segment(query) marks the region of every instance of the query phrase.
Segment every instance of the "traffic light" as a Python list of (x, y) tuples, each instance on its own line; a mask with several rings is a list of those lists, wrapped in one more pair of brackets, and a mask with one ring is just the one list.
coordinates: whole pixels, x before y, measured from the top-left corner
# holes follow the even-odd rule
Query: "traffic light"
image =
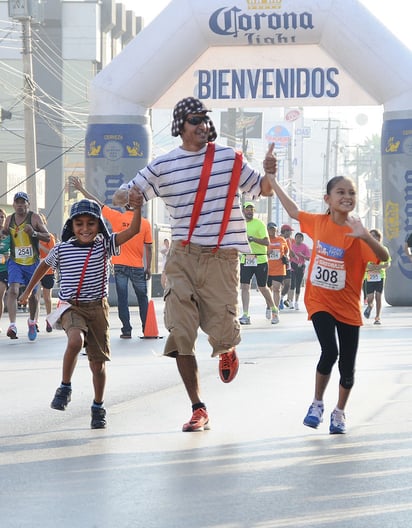
[(12, 115), (13, 114), (9, 111), (5, 110), (4, 109), (0, 107), (0, 122), (2, 122), (7, 119), (11, 119)]

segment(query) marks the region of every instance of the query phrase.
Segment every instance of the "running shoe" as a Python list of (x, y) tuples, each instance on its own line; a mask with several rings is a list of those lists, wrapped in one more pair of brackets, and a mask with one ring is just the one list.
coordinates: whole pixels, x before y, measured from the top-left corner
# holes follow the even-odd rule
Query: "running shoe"
[(284, 304), (283, 299), (281, 299), (279, 305), (279, 309), (282, 310), (284, 309)]
[(31, 323), (29, 319), (28, 321), (28, 336), (30, 341), (34, 341), (37, 337), (37, 326), (35, 322), (33, 322)]
[(53, 399), (51, 403), (51, 408), (58, 410), (64, 411), (71, 400), (72, 389), (68, 387), (59, 387), (56, 391)]
[(344, 412), (338, 411), (335, 409), (331, 414), (330, 422), (330, 426), (329, 430), (330, 434), (344, 434), (346, 433), (346, 429), (345, 416)]
[(369, 319), (372, 309), (370, 306), (367, 306), (365, 310), (364, 311), (364, 317), (367, 319)]
[(279, 317), (278, 312), (273, 311), (271, 315), (271, 324), (278, 324), (279, 322)]
[(379, 318), (376, 318), (374, 322), (374, 325), (381, 325), (381, 322)]
[(46, 331), (47, 333), (51, 333), (53, 329), (49, 322), (47, 320), (46, 323)]
[(295, 302), (294, 308), (295, 310), (299, 310), (299, 303), (297, 302)]
[(232, 350), (234, 351), (225, 353), (219, 355), (219, 375), (223, 383), (227, 383), (231, 382), (236, 376), (239, 368), (239, 361), (235, 349)]
[(132, 338), (131, 333), (132, 332), (123, 332), (120, 334), (120, 338), (123, 339), (130, 339)]
[(288, 299), (287, 299), (283, 301), (283, 305), (286, 307), (290, 307), (290, 303)]
[(106, 417), (106, 409), (102, 407), (98, 407), (92, 406), (91, 409), (91, 428), (94, 429), (101, 429), (105, 428), (107, 424)]
[(240, 317), (239, 319), (239, 323), (242, 325), (250, 325), (251, 323), (250, 318), (251, 317), (245, 314)]
[(13, 339), (18, 339), (17, 332), (17, 327), (14, 325), (10, 325), (7, 331), (7, 335), (10, 339), (15, 340)]
[(317, 428), (323, 420), (324, 405), (318, 405), (312, 404), (309, 408), (308, 412), (303, 421), (303, 424), (309, 427), (313, 428)]
[(266, 319), (270, 320), (271, 318), (271, 312), (272, 314), (271, 308), (266, 308)]
[(185, 423), (182, 428), (182, 432), (197, 432), (211, 429), (210, 428), (208, 414), (206, 408), (199, 408), (194, 411), (191, 418), (189, 422)]

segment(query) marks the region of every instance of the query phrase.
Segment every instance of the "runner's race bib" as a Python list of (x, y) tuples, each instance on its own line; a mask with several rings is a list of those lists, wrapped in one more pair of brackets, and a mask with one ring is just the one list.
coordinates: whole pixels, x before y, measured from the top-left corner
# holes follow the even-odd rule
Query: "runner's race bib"
[(256, 267), (257, 265), (257, 256), (255, 255), (245, 255), (245, 259), (244, 266), (251, 267)]
[(16, 258), (22, 259), (26, 258), (30, 258), (33, 257), (33, 250), (32, 246), (21, 246), (23, 247), (19, 247), (15, 248), (15, 252)]
[(278, 250), (271, 250), (269, 253), (269, 260), (276, 260), (280, 259), (280, 251)]
[(325, 289), (334, 290), (339, 290), (344, 289), (346, 277), (346, 272), (343, 261), (333, 259), (319, 255), (317, 255), (314, 262), (310, 279), (312, 284)]
[(367, 281), (370, 282), (378, 282), (381, 280), (381, 276), (380, 271), (376, 271), (376, 270), (374, 271), (367, 271)]

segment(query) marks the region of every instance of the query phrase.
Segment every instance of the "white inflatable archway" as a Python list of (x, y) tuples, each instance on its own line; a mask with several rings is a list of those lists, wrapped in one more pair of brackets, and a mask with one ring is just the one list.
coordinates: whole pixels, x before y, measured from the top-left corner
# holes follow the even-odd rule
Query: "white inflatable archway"
[(405, 236), (412, 231), (412, 53), (356, 0), (234, 0), (230, 2), (211, 0), (204, 2), (189, 0), (172, 0), (165, 10), (146, 28), (93, 80), (91, 96), (92, 103), (86, 139), (86, 176), (88, 186), (109, 202), (114, 191), (151, 159), (151, 132), (148, 121), (149, 108), (170, 108), (184, 96), (193, 95), (205, 101), (211, 108), (282, 106), (384, 105), (384, 120), (382, 132), (383, 192), (385, 243), (391, 250), (392, 265), (388, 272), (385, 294), (386, 300), (393, 305), (412, 305), (412, 264), (403, 249)]

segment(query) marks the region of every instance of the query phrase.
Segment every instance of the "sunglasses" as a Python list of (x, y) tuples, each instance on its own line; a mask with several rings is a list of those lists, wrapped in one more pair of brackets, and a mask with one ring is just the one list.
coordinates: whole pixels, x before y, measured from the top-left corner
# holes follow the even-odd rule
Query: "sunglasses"
[(200, 125), (202, 122), (207, 123), (208, 123), (210, 119), (209, 118), (208, 116), (193, 116), (195, 117), (186, 118), (186, 122), (187, 122), (191, 125), (195, 125), (193, 126)]

